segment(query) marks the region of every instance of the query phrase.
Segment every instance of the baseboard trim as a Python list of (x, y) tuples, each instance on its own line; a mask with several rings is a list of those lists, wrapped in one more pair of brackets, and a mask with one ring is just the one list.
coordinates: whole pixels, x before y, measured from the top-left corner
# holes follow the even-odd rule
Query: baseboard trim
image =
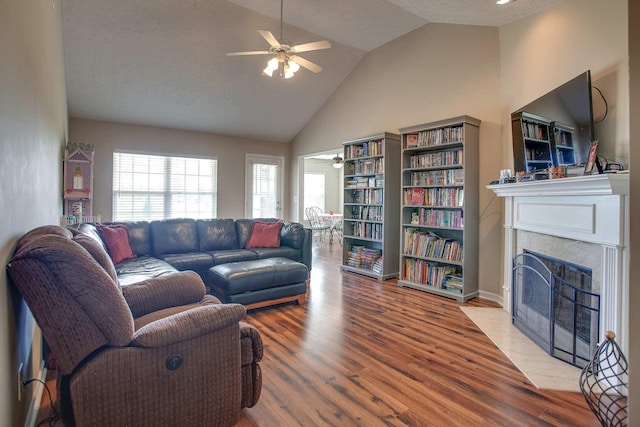
[(479, 293), (479, 297), (483, 299), (486, 299), (492, 301), (497, 302), (502, 305), (502, 298), (497, 294), (480, 290)]
[(43, 360), (40, 365), (39, 369), (39, 373), (36, 378), (43, 382), (33, 381), (33, 391), (27, 415), (24, 426), (27, 427), (35, 427), (38, 417), (39, 410), (47, 374), (47, 369), (45, 365), (45, 361)]

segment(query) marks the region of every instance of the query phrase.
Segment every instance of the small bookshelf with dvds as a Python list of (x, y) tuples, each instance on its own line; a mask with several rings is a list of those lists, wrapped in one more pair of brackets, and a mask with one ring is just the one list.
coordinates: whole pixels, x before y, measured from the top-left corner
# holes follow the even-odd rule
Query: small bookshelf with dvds
[(382, 280), (397, 277), (399, 272), (398, 257), (399, 239), (398, 232), (400, 195), (396, 190), (399, 184), (400, 172), (400, 135), (385, 132), (380, 134), (344, 141), (344, 188), (343, 247), (342, 270), (365, 275)]
[(478, 296), (478, 269), (479, 133), (480, 120), (467, 116), (462, 116), (449, 119), (400, 129), (402, 150), (401, 161), (401, 239), (399, 263), (400, 272), (398, 285), (409, 287), (446, 297), (462, 302)]

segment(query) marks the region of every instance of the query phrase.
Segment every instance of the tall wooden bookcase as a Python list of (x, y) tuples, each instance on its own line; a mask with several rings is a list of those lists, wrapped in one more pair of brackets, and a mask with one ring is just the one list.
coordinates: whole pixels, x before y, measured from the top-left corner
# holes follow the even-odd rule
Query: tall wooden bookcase
[(382, 280), (397, 277), (399, 272), (398, 258), (399, 238), (398, 234), (400, 197), (397, 190), (400, 176), (400, 139), (399, 135), (386, 132), (343, 142), (344, 150), (344, 192), (343, 247), (342, 270), (358, 273)]
[(480, 120), (467, 116), (459, 117), (400, 129), (402, 142), (402, 155), (401, 190), (402, 194), (401, 217), (400, 276), (398, 284), (455, 299), (462, 302), (478, 296), (478, 274), (479, 184), (479, 132)]

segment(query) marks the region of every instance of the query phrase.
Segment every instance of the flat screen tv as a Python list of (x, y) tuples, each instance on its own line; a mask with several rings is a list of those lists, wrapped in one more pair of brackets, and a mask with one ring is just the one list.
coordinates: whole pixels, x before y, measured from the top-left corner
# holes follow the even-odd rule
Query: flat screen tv
[(591, 143), (594, 139), (593, 112), (591, 92), (591, 76), (588, 70), (512, 113), (512, 125), (514, 164), (514, 170), (529, 172), (546, 169), (550, 166), (570, 166), (584, 164), (587, 160)]

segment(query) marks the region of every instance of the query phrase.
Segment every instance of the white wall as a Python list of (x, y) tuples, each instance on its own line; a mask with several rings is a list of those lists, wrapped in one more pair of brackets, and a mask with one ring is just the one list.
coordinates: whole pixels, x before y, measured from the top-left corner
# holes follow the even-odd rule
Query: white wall
[(338, 213), (342, 213), (343, 205), (343, 199), (342, 195), (343, 189), (343, 177), (342, 173), (343, 169), (337, 169), (331, 166), (333, 160), (315, 159), (306, 159), (304, 163), (304, 169), (305, 173), (320, 173), (325, 175), (325, 204), (324, 209), (326, 212), (333, 211)]
[(498, 29), (489, 27), (435, 24), (428, 24), (369, 53), (334, 93), (294, 140), (292, 158), (305, 154), (319, 152), (337, 145), (343, 141), (386, 131), (397, 132), (399, 128), (461, 115), (470, 115), (482, 120), (480, 135), (480, 179), (477, 185), (480, 192), (480, 211), (486, 210), (481, 220), (480, 235), (480, 247), (496, 249), (480, 251), (480, 287), (487, 297), (497, 297), (500, 274), (500, 203), (491, 202), (493, 193), (483, 187), (499, 175), (501, 159), (501, 122), (499, 98), (499, 48)]
[[(61, 13), (59, 1), (40, 1), (6, 0), (0, 3), (0, 124), (0, 210), (2, 217), (0, 232), (0, 265), (4, 268), (12, 255), (17, 240), (22, 234), (39, 225), (58, 223), (61, 212), (62, 178), (62, 163), (67, 123), (67, 112), (61, 25)], [(0, 426), (23, 425), (32, 387), (25, 388), (21, 403), (17, 398), (17, 367), (21, 361), (26, 365), (23, 374), (26, 380), (37, 375), (40, 352), (40, 336), (32, 317), (8, 280), (6, 274), (0, 274)]]
[[(218, 218), (244, 218), (245, 154), (262, 154), (285, 157), (285, 173), (283, 194), (289, 194), (289, 175), (288, 170), (289, 144), (242, 139), (206, 133), (177, 130), (157, 127), (132, 125), (75, 118), (69, 118), (69, 141), (95, 144), (94, 191), (95, 201), (93, 213), (102, 215), (102, 221), (112, 220), (112, 175), (114, 150), (160, 154), (212, 157), (218, 157)], [(283, 198), (283, 216), (288, 220), (289, 207), (287, 198)]]

